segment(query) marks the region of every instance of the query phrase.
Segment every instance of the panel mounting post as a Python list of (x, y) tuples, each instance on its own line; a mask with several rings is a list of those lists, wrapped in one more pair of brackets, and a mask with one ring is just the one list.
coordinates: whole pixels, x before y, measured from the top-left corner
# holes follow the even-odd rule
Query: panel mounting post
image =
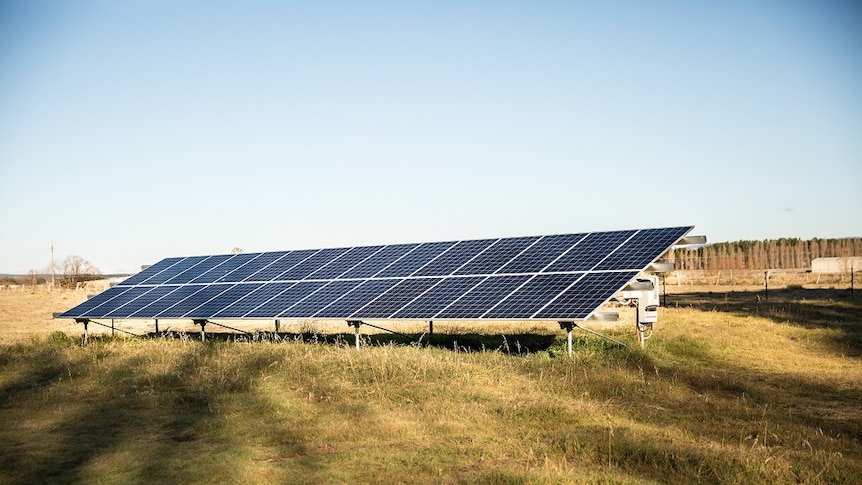
[(88, 327), (89, 319), (83, 318), (77, 318), (75, 319), (76, 323), (82, 323), (84, 328), (83, 341), (85, 345), (88, 343)]
[(357, 320), (348, 320), (348, 326), (353, 326), (355, 330), (355, 347), (358, 351), (360, 348), (360, 327), (364, 322)]
[(195, 319), (192, 321), (196, 324), (200, 325), (201, 329), (201, 341), (205, 341), (205, 327), (207, 323), (207, 320), (203, 319)]
[(278, 333), (280, 332), (280, 320), (276, 319), (275, 322), (275, 332)]
[(155, 328), (155, 333), (158, 334), (159, 332), (159, 325), (157, 317), (155, 320), (154, 318)]
[(565, 329), (567, 332), (567, 353), (569, 357), (572, 357), (572, 333), (574, 326), (574, 322), (568, 321), (560, 321), (559, 324), (561, 329)]

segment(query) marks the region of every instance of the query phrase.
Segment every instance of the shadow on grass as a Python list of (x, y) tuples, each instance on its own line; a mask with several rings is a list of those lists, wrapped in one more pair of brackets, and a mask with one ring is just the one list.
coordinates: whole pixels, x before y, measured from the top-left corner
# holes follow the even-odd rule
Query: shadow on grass
[[(20, 484), (43, 483), (90, 483), (97, 480), (115, 483), (152, 483), (173, 484), (201, 482), (198, 470), (187, 464), (199, 462), (202, 455), (218, 456), (241, 445), (231, 441), (231, 421), (218, 413), (219, 406), (236, 394), (246, 409), (268, 409), (271, 405), (264, 397), (252, 391), (263, 370), (273, 361), (267, 355), (254, 354), (242, 359), (230, 360), (223, 345), (189, 345), (166, 364), (154, 365), (151, 356), (114, 354), (96, 339), (89, 349), (80, 349), (76, 343), (67, 343), (65, 353), (61, 345), (22, 348), (12, 355), (3, 351), (1, 368), (19, 374), (0, 387), (0, 470), (0, 483)], [(235, 472), (225, 463), (215, 467), (219, 474), (203, 481), (229, 483), (236, 481)], [(281, 440), (288, 440), (301, 450), (305, 437), (282, 430)], [(313, 474), (317, 468), (315, 461), (305, 461), (296, 473)], [(261, 416), (260, 433), (269, 432)]]
[[(562, 345), (563, 341), (559, 335), (522, 333), (514, 334), (489, 334), (467, 333), (423, 334), (416, 333), (410, 334), (377, 333), (360, 335), (360, 346), (408, 345), (438, 348), (461, 352), (499, 351), (508, 354), (523, 355), (551, 350)], [(311, 333), (261, 332), (250, 334), (244, 334), (224, 332), (206, 332), (206, 340), (214, 342), (248, 341), (287, 342), (298, 342), (340, 346), (355, 346), (355, 335), (351, 333)], [(181, 339), (201, 340), (201, 333), (167, 332), (158, 334), (152, 333), (143, 336), (149, 338)], [(582, 344), (589, 345), (587, 339), (576, 339), (574, 345)]]
[[(618, 419), (616, 424), (594, 425), (558, 418), (559, 426), (538, 430), (543, 442), (573, 461), (603, 457), (608, 464), (648, 481), (698, 483), (845, 483), (847, 478), (862, 473), (859, 444), (862, 439), (862, 421), (857, 410), (860, 400), (858, 388), (847, 388), (816, 377), (804, 377), (796, 373), (773, 373), (721, 362), (712, 358), (708, 348), (691, 348), (687, 346), (665, 351), (683, 359), (674, 363), (634, 348), (616, 349), (606, 354), (611, 357), (589, 360), (590, 373), (566, 385), (560, 392), (575, 399), (586, 399)], [(547, 367), (523, 367), (529, 378), (536, 379)]]
[(840, 332), (841, 336), (833, 342), (837, 352), (862, 357), (862, 291), (858, 291), (852, 296), (848, 290), (820, 289), (805, 289), (798, 286), (784, 289), (770, 290), (767, 299), (764, 292), (704, 292), (667, 295), (668, 307), (689, 307), (704, 311), (726, 312), (738, 316), (755, 316), (767, 318), (775, 322), (793, 325), (808, 329), (832, 329)]

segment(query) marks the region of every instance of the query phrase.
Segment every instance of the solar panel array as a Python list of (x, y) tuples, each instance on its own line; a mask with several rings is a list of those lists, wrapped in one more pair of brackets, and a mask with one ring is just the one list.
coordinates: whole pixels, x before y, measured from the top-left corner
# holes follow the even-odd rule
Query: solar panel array
[(350, 319), (585, 319), (693, 228), (666, 228), (542, 236), (240, 254), (167, 258), (60, 315), (64, 318), (169, 319), (282, 319), (301, 318)]

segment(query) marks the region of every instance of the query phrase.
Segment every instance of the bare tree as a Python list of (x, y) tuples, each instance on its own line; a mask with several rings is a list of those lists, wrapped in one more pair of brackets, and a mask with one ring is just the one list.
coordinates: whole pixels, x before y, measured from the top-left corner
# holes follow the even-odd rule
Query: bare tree
[(80, 256), (74, 255), (68, 257), (63, 261), (61, 269), (62, 275), (60, 282), (61, 285), (69, 288), (76, 288), (79, 283), (99, 278), (101, 274), (100, 270), (91, 263)]
[(32, 269), (27, 272), (27, 274), (25, 278), (26, 284), (30, 285), (34, 290), (39, 283), (39, 273), (36, 269)]

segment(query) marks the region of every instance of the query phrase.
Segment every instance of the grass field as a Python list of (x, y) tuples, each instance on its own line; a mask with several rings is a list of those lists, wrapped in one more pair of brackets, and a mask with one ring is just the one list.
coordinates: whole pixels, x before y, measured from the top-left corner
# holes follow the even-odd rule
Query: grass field
[[(49, 317), (83, 299), (82, 293), (0, 292), (0, 483), (713, 483), (860, 483), (862, 464), (862, 294), (851, 298), (845, 290), (797, 288), (771, 291), (767, 302), (759, 293), (699, 288), (670, 296), (646, 350), (617, 347), (589, 334), (576, 333), (576, 356), (566, 357), (564, 335), (555, 324), (435, 325), (434, 337), (423, 336), (424, 347), (384, 334), (366, 335), (363, 349), (355, 351), (350, 328), (302, 321), (275, 338), (230, 338), (214, 335), (204, 343), (188, 332), (144, 339), (100, 336), (81, 346), (81, 327)], [(635, 342), (631, 324), (603, 329), (619, 340)], [(423, 328), (399, 328), (417, 338)]]

